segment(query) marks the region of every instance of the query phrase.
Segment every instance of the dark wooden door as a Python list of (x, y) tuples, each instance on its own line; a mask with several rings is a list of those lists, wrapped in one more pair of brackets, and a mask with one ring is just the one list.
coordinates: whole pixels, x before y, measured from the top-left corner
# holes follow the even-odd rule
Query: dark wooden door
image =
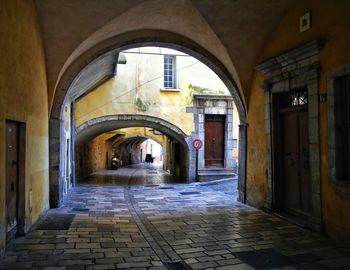
[(303, 110), (299, 112), (299, 151), (300, 157), (299, 156), (300, 179), (300, 188), (301, 186), (300, 195), (300, 209), (305, 212), (310, 213), (312, 212), (312, 198), (310, 170), (310, 164), (309, 155), (310, 157), (309, 148), (309, 129), (308, 114), (307, 110)]
[(224, 143), (225, 121), (225, 116), (219, 115), (206, 115), (205, 120), (205, 166), (215, 166), (224, 167)]
[(18, 197), (19, 160), (19, 126), (16, 122), (8, 121), (6, 123), (6, 201), (7, 229), (7, 233), (9, 233), (15, 229), (17, 225)]
[(306, 109), (297, 109), (282, 112), (283, 145), (283, 179), (284, 207), (286, 211), (293, 214), (301, 212), (311, 213), (311, 187), (309, 165), (309, 148), (308, 125), (308, 115)]

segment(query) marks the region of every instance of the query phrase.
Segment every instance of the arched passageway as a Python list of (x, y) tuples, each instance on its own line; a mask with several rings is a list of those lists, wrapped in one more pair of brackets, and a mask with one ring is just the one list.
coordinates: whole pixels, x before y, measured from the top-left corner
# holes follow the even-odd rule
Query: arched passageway
[[(146, 161), (134, 152), (140, 150), (140, 145), (149, 137), (141, 136), (137, 136), (125, 137), (119, 136), (118, 130), (126, 131), (132, 127), (142, 127), (158, 131), (155, 133), (163, 138), (162, 143), (166, 153), (165, 158), (164, 169), (186, 181), (191, 181), (194, 176), (193, 153), (188, 145), (191, 139), (182, 130), (170, 123), (164, 120), (150, 116), (144, 115), (113, 115), (92, 119), (76, 128), (76, 153), (76, 176), (80, 179), (98, 170), (109, 169), (108, 163), (113, 155), (120, 155), (124, 165), (128, 165)], [(100, 154), (86, 153), (90, 151), (87, 143), (95, 138), (101, 138), (101, 140), (97, 140), (95, 150), (99, 150)], [(86, 155), (93, 155), (95, 160), (96, 165), (92, 169), (90, 164), (84, 167)], [(117, 153), (113, 148), (121, 145), (127, 148), (122, 151), (118, 149)], [(153, 134), (152, 138), (157, 141), (157, 136)], [(109, 136), (98, 136), (101, 134), (106, 134)], [(105, 142), (108, 141), (109, 149)]]
[[(91, 81), (91, 75), (96, 69), (108, 66), (112, 66), (108, 59), (116, 59), (120, 51), (131, 48), (149, 45), (158, 46), (175, 49), (186, 53), (198, 59), (204, 63), (215, 72), (224, 83), (230, 92), (238, 110), (240, 124), (239, 131), (239, 161), (238, 168), (239, 182), (238, 186), (240, 202), (245, 200), (246, 136), (246, 116), (245, 106), (235, 82), (231, 74), (225, 66), (211, 53), (201, 46), (190, 40), (180, 35), (164, 31), (143, 30), (145, 31), (136, 31), (111, 38), (103, 42), (79, 57), (68, 67), (62, 73), (59, 80), (56, 85), (56, 89), (50, 119), (50, 204), (52, 208), (60, 205), (62, 201), (63, 191), (63, 183), (68, 176), (73, 183), (74, 173), (74, 146), (75, 136), (89, 136), (91, 129), (80, 134), (81, 127), (78, 127), (76, 133), (71, 132), (74, 128), (74, 119), (72, 115), (74, 111), (74, 101), (88, 91), (97, 83), (102, 83), (104, 76), (100, 73), (100, 81)], [(182, 147), (188, 147), (191, 143), (192, 138), (186, 141), (182, 138), (177, 138), (178, 134), (170, 129), (170, 137), (173, 136), (178, 139)], [(103, 131), (102, 125), (96, 123), (96, 127), (101, 127)], [(155, 127), (151, 123), (149, 127)], [(188, 167), (188, 161), (186, 161), (186, 167)], [(130, 120), (126, 119), (125, 124)], [(189, 167), (188, 171), (193, 170)], [(141, 122), (145, 120), (140, 119)]]
[(145, 162), (150, 163), (156, 163), (162, 167), (163, 163), (163, 155), (165, 154), (161, 143), (157, 142), (150, 138), (143, 136), (132, 136), (115, 142), (112, 146), (113, 150), (113, 155), (118, 157), (121, 162), (121, 166), (125, 166), (129, 165), (138, 164)]

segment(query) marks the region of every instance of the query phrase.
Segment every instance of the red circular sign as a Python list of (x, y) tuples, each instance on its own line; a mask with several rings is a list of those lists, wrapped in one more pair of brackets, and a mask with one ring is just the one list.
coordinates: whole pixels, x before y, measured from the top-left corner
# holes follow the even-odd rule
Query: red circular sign
[(197, 150), (201, 149), (203, 144), (201, 140), (199, 139), (195, 139), (192, 144), (195, 149)]

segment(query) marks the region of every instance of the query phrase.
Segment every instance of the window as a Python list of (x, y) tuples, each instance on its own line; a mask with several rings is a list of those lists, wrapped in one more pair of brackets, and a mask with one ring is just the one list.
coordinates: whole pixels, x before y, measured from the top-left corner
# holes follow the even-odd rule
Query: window
[(350, 174), (349, 170), (350, 166), (350, 148), (349, 146), (350, 138), (350, 77), (343, 76), (341, 77), (336, 77), (334, 81), (334, 112), (335, 144), (335, 176), (337, 180), (350, 180)]
[(177, 88), (176, 81), (176, 68), (175, 63), (176, 65), (175, 57), (173, 56), (164, 56), (164, 88), (167, 89), (173, 89)]
[(289, 107), (293, 107), (307, 105), (308, 103), (308, 93), (306, 88), (301, 88), (303, 89), (293, 90), (280, 94), (281, 96), (281, 107), (284, 108)]

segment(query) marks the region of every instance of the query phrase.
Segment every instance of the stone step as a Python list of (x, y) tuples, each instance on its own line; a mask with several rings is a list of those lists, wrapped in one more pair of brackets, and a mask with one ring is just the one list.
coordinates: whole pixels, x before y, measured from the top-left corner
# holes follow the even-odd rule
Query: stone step
[(238, 175), (231, 170), (223, 169), (219, 170), (221, 169), (212, 170), (214, 169), (208, 170), (203, 170), (203, 169), (198, 171), (198, 177), (200, 182), (204, 182), (222, 179), (233, 178), (238, 177), (236, 176)]

